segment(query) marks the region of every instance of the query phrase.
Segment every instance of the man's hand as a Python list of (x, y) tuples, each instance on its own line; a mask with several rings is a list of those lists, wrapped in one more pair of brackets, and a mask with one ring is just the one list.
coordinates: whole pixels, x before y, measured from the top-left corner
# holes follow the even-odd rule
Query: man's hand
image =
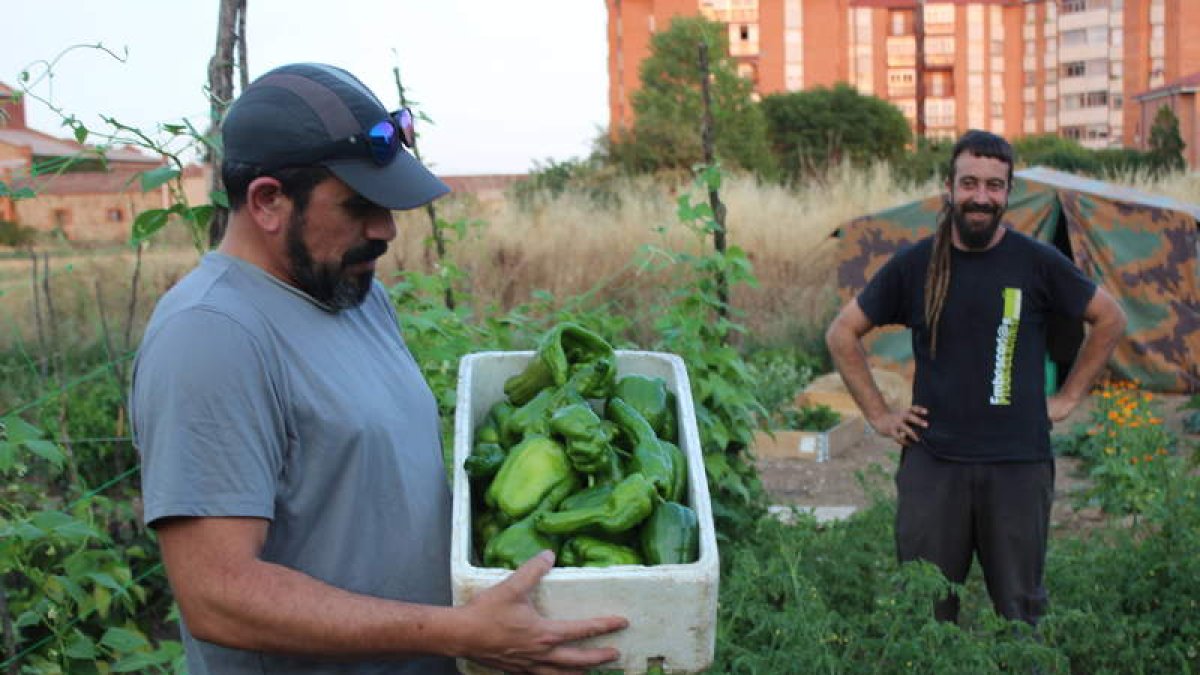
[(507, 580), (483, 592), (463, 608), (477, 624), (471, 651), (465, 657), (510, 673), (532, 673), (538, 675), (553, 675), (584, 674), (587, 670), (616, 660), (620, 655), (614, 648), (584, 648), (571, 646), (567, 643), (620, 630), (628, 625), (627, 619), (619, 617), (607, 617), (570, 621), (549, 620), (540, 615), (532, 604), (530, 596), (544, 575), (554, 566), (554, 554), (549, 551), (544, 551), (519, 567)]
[(906, 446), (921, 439), (917, 430), (929, 427), (925, 417), (929, 413), (924, 407), (914, 405), (905, 410), (897, 411), (889, 410), (884, 414), (874, 419), (868, 420), (872, 428), (879, 434), (895, 440), (902, 446)]
[(1061, 421), (1067, 417), (1079, 404), (1079, 400), (1066, 396), (1060, 392), (1052, 395), (1047, 398), (1047, 410), (1049, 418), (1052, 423), (1056, 423)]

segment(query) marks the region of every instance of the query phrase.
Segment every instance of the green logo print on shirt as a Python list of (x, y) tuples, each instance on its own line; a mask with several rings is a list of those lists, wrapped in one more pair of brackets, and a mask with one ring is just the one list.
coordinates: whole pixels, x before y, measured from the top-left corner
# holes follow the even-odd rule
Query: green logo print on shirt
[(1019, 326), (1022, 294), (1020, 288), (1003, 288), (1003, 313), (997, 331), (994, 368), (992, 380), (992, 393), (989, 399), (990, 405), (1011, 405), (1012, 367), (1018, 330)]

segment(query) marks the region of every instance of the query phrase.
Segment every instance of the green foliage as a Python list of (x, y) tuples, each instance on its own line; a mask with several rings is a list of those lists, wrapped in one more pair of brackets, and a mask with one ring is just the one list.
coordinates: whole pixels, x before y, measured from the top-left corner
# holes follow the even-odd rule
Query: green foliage
[(921, 185), (931, 180), (935, 180), (941, 185), (948, 177), (949, 163), (953, 142), (946, 140), (921, 138), (915, 150), (905, 153), (892, 161), (892, 168), (899, 180), (910, 185)]
[(1045, 166), (1064, 171), (1102, 178), (1143, 173), (1153, 174), (1161, 171), (1161, 166), (1152, 154), (1128, 148), (1105, 148), (1093, 150), (1084, 147), (1076, 141), (1053, 134), (1042, 134), (1021, 137), (1014, 140), (1013, 145), (1018, 164), (1029, 166)]
[(1058, 440), (1058, 452), (1081, 457), (1092, 483), (1091, 488), (1082, 494), (1082, 498), (1096, 500), (1105, 510), (1113, 513), (1143, 515), (1161, 506), (1163, 488), (1187, 471), (1184, 458), (1178, 451), (1176, 438), (1162, 425), (1162, 418), (1152, 394), (1138, 391), (1129, 383), (1107, 384), (1096, 396), (1089, 425), (1077, 427), (1071, 437)]
[(37, 231), (32, 228), (20, 225), (19, 223), (0, 219), (0, 246), (21, 247), (25, 247), (35, 242), (37, 238)]
[(587, 159), (573, 159), (562, 161), (548, 160), (544, 163), (535, 162), (533, 169), (526, 178), (510, 187), (510, 194), (523, 209), (530, 209), (561, 196), (569, 191), (583, 193), (595, 206), (603, 208), (615, 208), (622, 202), (617, 182), (618, 174), (602, 162), (598, 155)]
[(761, 105), (766, 119), (771, 146), (785, 175), (793, 178), (818, 172), (845, 161), (860, 165), (879, 160), (897, 160), (902, 156), (911, 136), (908, 124), (901, 111), (886, 101), (870, 96), (864, 96), (844, 82), (829, 88), (819, 86), (803, 91), (769, 95), (763, 98)]
[(1045, 166), (1063, 171), (1093, 175), (1098, 173), (1099, 165), (1093, 153), (1075, 141), (1061, 137), (1055, 134), (1041, 134), (1021, 137), (1013, 140), (1013, 146), (1017, 162), (1029, 166)]
[(617, 138), (608, 145), (608, 159), (628, 172), (639, 173), (670, 169), (687, 169), (703, 161), (701, 138), (703, 110), (697, 45), (707, 44), (716, 157), (724, 164), (766, 175), (774, 173), (773, 159), (766, 143), (766, 125), (760, 109), (751, 99), (753, 84), (737, 74), (735, 63), (729, 55), (725, 25), (699, 17), (675, 17), (668, 29), (653, 35), (649, 55), (640, 66), (641, 87), (634, 93), (632, 104), (636, 116), (632, 130), (615, 130)]
[(1187, 167), (1182, 153), (1186, 146), (1180, 133), (1179, 122), (1178, 118), (1170, 107), (1163, 105), (1156, 112), (1151, 129), (1149, 143), (1150, 149), (1149, 154), (1152, 162), (1156, 168), (1167, 171), (1179, 171)]
[(841, 415), (827, 405), (820, 404), (813, 406), (803, 406), (797, 409), (784, 410), (782, 428), (809, 431), (823, 432), (833, 428), (841, 421)]

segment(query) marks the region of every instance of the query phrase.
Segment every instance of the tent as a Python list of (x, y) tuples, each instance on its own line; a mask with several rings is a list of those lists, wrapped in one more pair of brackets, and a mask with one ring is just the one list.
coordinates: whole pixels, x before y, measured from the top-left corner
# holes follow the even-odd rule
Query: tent
[[(1037, 166), (1016, 172), (1005, 223), (1014, 229), (1056, 246), (1117, 299), (1128, 316), (1129, 326), (1108, 365), (1113, 377), (1138, 380), (1144, 388), (1160, 392), (1195, 393), (1200, 391), (1200, 275), (1197, 264), (1200, 207)], [(837, 284), (843, 300), (853, 297), (896, 250), (932, 233), (943, 199), (937, 195), (853, 220), (841, 228)], [(1048, 389), (1062, 383), (1083, 336), (1082, 324), (1059, 317), (1048, 328)], [(890, 326), (867, 335), (867, 346), (872, 365), (911, 374), (912, 360), (909, 330)]]

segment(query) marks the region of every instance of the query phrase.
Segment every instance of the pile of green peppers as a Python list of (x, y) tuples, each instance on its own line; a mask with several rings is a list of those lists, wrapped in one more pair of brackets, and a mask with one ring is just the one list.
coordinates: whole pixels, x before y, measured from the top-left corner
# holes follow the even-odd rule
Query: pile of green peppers
[(695, 511), (687, 503), (688, 468), (685, 454), (679, 449), (675, 398), (662, 379), (630, 374), (618, 380), (614, 349), (601, 337), (577, 324), (560, 323), (538, 341), (537, 352), (527, 367), (504, 383), (505, 399), (494, 405), (474, 432), (473, 448), (463, 465), (471, 483), (473, 545), (483, 566), (514, 569), (543, 549), (554, 550), (558, 566), (595, 567), (693, 563), (698, 557), (699, 528)]

